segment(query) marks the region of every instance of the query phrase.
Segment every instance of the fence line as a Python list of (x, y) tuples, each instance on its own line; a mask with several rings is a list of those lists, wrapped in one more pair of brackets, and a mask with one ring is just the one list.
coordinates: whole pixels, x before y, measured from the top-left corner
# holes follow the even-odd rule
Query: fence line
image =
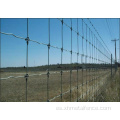
[(104, 41), (98, 32), (89, 18), (88, 19), (88, 20), (98, 35), (99, 37), (102, 41), (109, 52), (111, 55), (111, 53)]
[[(102, 80), (102, 84), (99, 79), (106, 75), (107, 73), (108, 77), (110, 72), (112, 77), (112, 75), (113, 70), (114, 66), (114, 62), (115, 62), (111, 56), (111, 53), (101, 37), (96, 29), (90, 19), (88, 19), (88, 20), (104, 44), (106, 46), (104, 47), (101, 42), (94, 33), (88, 25), (84, 20), (85, 19), (81, 19), (82, 22), (82, 26), (81, 27), (82, 31), (80, 34), (79, 29), (79, 21), (80, 19), (76, 19), (76, 24), (77, 32), (73, 27), (73, 22), (71, 18), (70, 21), (70, 27), (66, 22), (65, 24), (64, 19), (56, 19), (61, 22), (61, 47), (51, 45), (51, 20), (49, 17), (48, 22), (48, 44), (33, 40), (29, 38), (29, 20), (27, 17), (27, 37), (25, 38), (16, 35), (12, 33), (8, 33), (2, 32), (0, 30), (0, 36), (1, 34), (6, 35), (10, 35), (16, 38), (25, 40), (26, 42), (26, 72), (25, 76), (10, 76), (3, 78), (0, 79), (0, 81), (3, 80), (7, 80), (11, 78), (25, 78), (26, 82), (25, 89), (26, 87), (26, 93), (25, 97), (26, 103), (28, 100), (28, 82), (30, 77), (35, 76), (39, 76), (46, 75), (47, 77), (47, 83), (46, 93), (47, 97), (46, 101), (48, 101), (49, 102), (58, 99), (59, 97), (61, 102), (64, 101), (63, 98), (64, 95), (69, 94), (68, 97), (70, 97), (69, 101), (77, 101), (75, 102), (82, 101), (95, 101), (98, 95), (100, 85), (101, 83), (103, 87), (105, 83)], [(29, 74), (28, 70), (29, 68), (28, 60), (29, 46), (29, 42), (33, 42), (42, 45), (46, 46), (48, 50), (48, 54), (47, 73), (33, 74)], [(61, 68), (59, 72), (50, 72), (50, 49), (51, 47), (57, 49), (61, 51), (61, 59), (60, 57), (61, 63)], [(52, 75), (53, 74), (60, 74), (60, 94), (57, 95), (52, 98), (50, 98), (50, 75)], [(71, 33), (70, 34), (70, 39), (71, 46), (70, 50), (64, 48), (64, 41), (65, 43), (63, 31), (64, 32), (64, 27), (68, 27)], [(64, 70), (63, 63), (63, 57), (64, 51), (70, 53), (70, 69), (66, 71)], [(66, 92), (63, 91), (64, 79), (64, 73), (69, 73), (69, 90), (65, 91)], [(76, 40), (77, 46), (76, 45), (77, 52), (73, 50), (73, 43), (75, 42), (73, 38), (73, 31), (76, 35), (77, 41)], [(74, 71), (73, 67), (73, 54), (77, 55), (76, 56), (76, 67)], [(73, 95), (76, 90), (76, 98), (78, 99), (73, 100)], [(72, 74), (76, 73), (76, 78), (73, 79), (74, 75)], [(79, 43), (81, 43), (81, 54), (80, 51), (80, 47)], [(75, 81), (75, 85), (73, 88), (73, 81)], [(81, 62), (81, 64), (79, 63), (79, 59)], [(80, 57), (81, 57), (81, 61), (79, 58)], [(82, 66), (82, 68), (78, 67)], [(81, 73), (81, 77), (79, 76)]]

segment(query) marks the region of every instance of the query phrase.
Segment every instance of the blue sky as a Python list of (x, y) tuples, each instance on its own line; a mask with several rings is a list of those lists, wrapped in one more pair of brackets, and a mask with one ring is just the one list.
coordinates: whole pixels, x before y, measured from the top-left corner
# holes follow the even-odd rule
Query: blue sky
[[(26, 64), (26, 41), (22, 39), (19, 39), (9, 35), (3, 35), (2, 33), (1, 38), (1, 63), (2, 67), (10, 67), (25, 66)], [(107, 19), (106, 23), (106, 19), (90, 19), (91, 21), (94, 25), (104, 41), (113, 55), (114, 57), (114, 44), (111, 40), (119, 37), (118, 19)], [(29, 19), (29, 38), (40, 42), (48, 44), (48, 19), (37, 19), (33, 18), (35, 19)], [(12, 33), (18, 36), (26, 38), (27, 36), (27, 20), (22, 18), (21, 19), (17, 18), (13, 18), (7, 19), (1, 19), (1, 31), (7, 33)], [(46, 65), (48, 60), (48, 50), (47, 46), (41, 45), (31, 42), (29, 42), (29, 66), (33, 66)], [(61, 48), (62, 44), (61, 39), (61, 22), (57, 19), (50, 19), (50, 41), (51, 45), (56, 46)], [(63, 44), (63, 48), (69, 50), (71, 50), (71, 32), (69, 28), (64, 25), (63, 26), (63, 40), (64, 40)], [(50, 64), (54, 64), (61, 63), (61, 50), (56, 49), (51, 47), (50, 50)], [(71, 56), (69, 52), (64, 51), (63, 56), (63, 63), (70, 63), (70, 58)], [(75, 32), (73, 32), (73, 46), (72, 44), (73, 51), (77, 52), (77, 36)], [(72, 21), (73, 29), (77, 31), (77, 19), (72, 19)], [(79, 24), (79, 32), (82, 36), (82, 28), (81, 19), (78, 20)], [(70, 27), (71, 25), (71, 20), (69, 19), (63, 19), (65, 23), (67, 23)], [(84, 20), (92, 30), (95, 34), (94, 30), (87, 19), (84, 19)], [(79, 52), (82, 53), (81, 43), (81, 39), (79, 36)], [(73, 53), (72, 62), (77, 62), (77, 57), (75, 53), (74, 55)], [(119, 58), (118, 55), (118, 49), (119, 47), (117, 42), (117, 59)], [(107, 22), (108, 22), (110, 30), (108, 29)], [(84, 36), (85, 34), (85, 25), (84, 27)], [(79, 58), (79, 62), (81, 62), (80, 56)], [(110, 35), (110, 31), (111, 31), (112, 35)]]

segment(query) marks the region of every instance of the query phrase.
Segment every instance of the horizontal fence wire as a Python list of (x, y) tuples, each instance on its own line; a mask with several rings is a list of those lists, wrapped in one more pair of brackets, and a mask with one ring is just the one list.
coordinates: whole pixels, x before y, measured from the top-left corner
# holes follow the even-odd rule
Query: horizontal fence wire
[[(4, 77), (0, 78), (0, 81), (3, 80), (15, 79), (20, 78), (25, 78), (26, 82), (26, 93), (25, 98), (27, 103), (28, 99), (28, 84), (29, 78), (37, 76), (41, 76), (46, 75), (47, 77), (46, 82), (46, 96), (47, 96), (46, 100), (47, 102), (56, 101), (72, 101), (76, 102), (83, 101), (96, 101), (96, 99), (100, 94), (101, 88), (102, 90), (106, 83), (107, 85), (107, 79), (113, 72), (114, 67), (115, 69), (115, 60), (111, 57), (111, 53), (107, 46), (106, 45), (93, 24), (89, 18), (88, 20), (95, 31), (97, 33), (98, 37), (96, 35), (85, 21), (84, 19), (80, 19), (76, 19), (76, 29), (75, 31), (73, 21), (74, 20), (70, 19), (70, 25), (67, 24), (64, 19), (57, 18), (59, 19), (56, 20), (60, 21), (61, 27), (61, 47), (59, 46), (55, 46), (51, 44), (51, 20), (49, 17), (48, 22), (48, 44), (34, 40), (30, 39), (29, 36), (28, 29), (29, 31), (29, 19), (27, 19), (27, 38), (24, 38), (11, 33), (0, 32), (3, 35), (7, 35), (12, 36), (16, 38), (25, 40), (27, 44), (26, 57), (26, 74), (22, 76), (12, 76)], [(31, 74), (28, 72), (29, 66), (28, 58), (29, 54), (28, 55), (29, 50), (28, 45), (29, 47), (29, 42), (33, 42), (38, 44), (41, 45), (45, 45), (48, 50), (47, 58), (48, 60), (47, 67), (47, 71), (37, 74)], [(61, 62), (60, 64), (62, 67), (64, 64), (63, 60), (64, 56), (64, 52), (66, 52), (70, 54), (70, 62), (69, 64), (70, 66), (68, 70), (64, 70), (63, 66), (62, 68), (58, 71), (52, 71), (50, 68), (50, 55), (51, 49), (49, 48), (54, 48), (60, 50), (61, 54), (60, 60)], [(57, 95), (55, 95), (51, 97), (51, 77), (56, 75), (60, 75), (60, 89)], [(70, 50), (64, 48), (65, 39), (64, 38), (65, 35), (64, 32), (65, 27), (69, 28), (70, 36)], [(64, 80), (65, 80), (64, 76), (66, 75), (69, 74), (68, 88), (64, 88)], [(73, 54), (77, 55), (76, 56), (76, 66), (74, 70), (73, 66)], [(72, 45), (76, 42), (76, 50), (75, 52)], [(76, 36), (76, 41), (75, 41), (73, 37), (73, 34), (77, 35)], [(81, 32), (79, 28), (80, 20), (81, 20), (81, 30)], [(102, 41), (104, 43), (104, 47), (102, 43)], [(67, 97), (65, 100), (65, 96)]]

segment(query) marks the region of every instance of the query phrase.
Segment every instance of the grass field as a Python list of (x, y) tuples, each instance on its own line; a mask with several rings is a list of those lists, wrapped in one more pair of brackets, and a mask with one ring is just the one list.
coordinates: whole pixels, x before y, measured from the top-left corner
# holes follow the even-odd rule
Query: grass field
[(105, 89), (103, 89), (98, 97), (98, 101), (102, 102), (100, 101), (109, 102), (120, 102), (120, 68), (119, 68), (111, 80), (107, 82)]
[[(70, 71), (64, 70), (63, 73), (63, 75), (61, 76), (60, 71), (50, 71), (50, 74), (49, 79), (47, 77), (47, 71), (39, 71), (41, 72), (35, 71), (29, 71), (29, 76), (27, 84), (27, 97), (28, 101), (33, 102), (31, 101), (38, 102), (47, 101), (47, 79), (49, 80), (49, 85), (48, 84), (49, 90), (48, 88), (49, 94), (49, 100), (52, 101), (61, 101), (61, 95), (60, 97), (61, 91), (61, 86), (62, 88), (62, 93), (63, 93), (62, 97), (62, 101), (70, 101)], [(102, 69), (97, 70), (97, 69), (90, 70), (86, 69), (88, 70), (79, 70), (77, 76), (77, 70), (73, 70), (71, 74), (71, 101), (77, 101), (77, 98), (79, 98), (79, 101), (95, 101), (96, 96), (98, 95), (100, 91), (99, 91), (101, 87), (105, 84), (110, 76), (110, 69), (102, 70)], [(11, 76), (11, 78), (10, 78), (6, 80), (1, 80), (1, 101), (7, 101), (11, 102), (14, 101), (23, 102), (27, 100), (25, 100), (26, 90), (26, 82), (24, 77), (26, 73), (22, 71), (23, 72), (1, 72), (1, 78), (6, 78), (10, 76)], [(22, 76), (19, 78), (12, 78), (13, 75), (14, 77), (18, 76)], [(62, 77), (62, 85), (61, 83), (61, 79)], [(77, 86), (78, 84), (78, 88), (77, 90)], [(55, 98), (53, 97), (58, 96)]]

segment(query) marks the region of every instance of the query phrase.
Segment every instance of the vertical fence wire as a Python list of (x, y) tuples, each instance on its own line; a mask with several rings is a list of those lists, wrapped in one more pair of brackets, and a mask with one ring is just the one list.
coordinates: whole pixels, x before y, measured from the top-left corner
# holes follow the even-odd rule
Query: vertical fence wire
[(92, 66), (93, 70), (93, 76), (92, 74), (93, 78), (93, 84), (92, 82), (93, 90), (93, 103), (94, 101), (94, 79), (95, 81), (94, 76), (94, 33), (92, 36), (93, 42), (92, 46), (93, 50), (93, 55), (92, 59), (93, 63), (92, 64), (93, 68)]
[(94, 68), (93, 63), (93, 32), (91, 30), (91, 36), (92, 34), (91, 38), (92, 36), (92, 101), (94, 101), (94, 76), (93, 71), (94, 69), (93, 66)]
[[(98, 56), (99, 66), (100, 64), (100, 59), (101, 55), (100, 57), (100, 50), (99, 52), (100, 48), (100, 42), (98, 40)], [(101, 88), (100, 83), (101, 82), (99, 78), (99, 86), (98, 84), (99, 88), (99, 95), (100, 93), (100, 86)], [(99, 68), (99, 77), (101, 74), (100, 75), (101, 72), (101, 65)]]
[(94, 69), (95, 81), (95, 86), (94, 84), (95, 88), (95, 90), (94, 93), (95, 93), (94, 96), (96, 102), (96, 36), (94, 34)]
[(93, 45), (94, 49), (94, 56), (93, 60), (94, 60), (93, 62), (94, 66), (94, 102), (95, 100), (95, 88), (96, 90), (95, 81), (96, 83), (95, 79), (96, 81), (95, 76), (95, 34), (94, 35), (94, 39), (93, 43), (94, 43)]
[(91, 71), (92, 67), (91, 64), (92, 60), (90, 59), (92, 59), (91, 54), (92, 56), (91, 44), (92, 46), (91, 42), (92, 44), (91, 39), (91, 29), (89, 29), (89, 36), (90, 42), (89, 40), (90, 44), (89, 43), (90, 47), (89, 45), (90, 49), (89, 47), (90, 51), (90, 56), (89, 69), (90, 74), (89, 75), (90, 77), (89, 81), (90, 79), (89, 86), (89, 100), (90, 102), (91, 94), (91, 81), (92, 83), (91, 78)]
[(27, 88), (28, 76), (28, 49), (29, 39), (28, 28), (29, 22), (27, 17), (27, 38), (25, 39), (27, 44), (26, 57), (26, 77), (25, 75), (26, 79), (26, 103), (27, 101)]
[(63, 80), (62, 82), (63, 78), (63, 68), (62, 64), (63, 60), (63, 20), (62, 18), (61, 25), (62, 23), (61, 32), (61, 45), (62, 43), (61, 52), (61, 103), (62, 101), (62, 92), (63, 92), (62, 88), (62, 84)]
[(71, 29), (70, 27), (71, 31), (71, 57), (70, 62), (71, 66), (70, 71), (70, 101), (73, 99), (71, 98), (72, 96), (71, 84), (72, 78), (72, 19), (70, 19), (71, 21)]
[(96, 68), (97, 80), (97, 97), (98, 95), (98, 74), (99, 76), (98, 71), (98, 42), (97, 41), (98, 41), (96, 37), (96, 60), (97, 67)]
[(90, 63), (90, 81), (91, 79), (90, 84), (90, 89), (91, 87), (90, 91), (91, 89), (90, 94), (90, 102), (91, 100), (93, 97), (92, 98), (93, 90), (93, 86), (91, 86), (93, 81), (93, 79), (92, 72), (93, 74), (92, 69), (92, 54), (93, 56), (92, 51), (92, 32), (90, 28), (90, 39), (91, 45), (90, 43), (91, 46), (90, 47), (91, 51), (90, 49), (91, 53), (90, 60), (91, 58)]
[(90, 73), (91, 75), (90, 71), (91, 67), (90, 69), (91, 65), (90, 67), (91, 57), (91, 47), (90, 34), (90, 27), (89, 30), (89, 100), (87, 101), (90, 101), (90, 81), (91, 77)]
[(98, 64), (99, 68), (98, 69), (98, 88), (99, 86), (98, 91), (98, 95), (100, 92), (100, 82), (99, 78), (100, 74), (100, 65), (99, 67), (100, 63), (100, 55), (99, 48), (100, 50), (99, 40), (98, 43)]
[(79, 37), (78, 39), (79, 35), (79, 34), (78, 30), (79, 32), (78, 27), (78, 17), (77, 19), (77, 103), (78, 101), (78, 78), (79, 80), (78, 75), (78, 68), (79, 62), (78, 64), (79, 51)]
[(96, 85), (95, 90), (96, 88), (95, 93), (95, 99), (97, 95), (97, 38), (95, 36), (95, 47), (96, 45), (95, 50), (95, 82), (96, 80), (95, 87)]
[(96, 93), (97, 94), (96, 99), (97, 101), (98, 91), (98, 74), (99, 76), (98, 71), (98, 41), (96, 37), (96, 65), (97, 63), (96, 70), (97, 80), (96, 84), (97, 88)]
[(49, 66), (49, 58), (50, 46), (50, 17), (48, 20), (48, 46), (47, 44), (48, 48), (48, 64), (47, 77), (47, 102), (49, 102), (49, 77), (50, 73)]
[(83, 44), (84, 40), (83, 42), (84, 38), (84, 33), (83, 29), (84, 31), (83, 24), (83, 18), (82, 20), (82, 53), (81, 58), (82, 70), (82, 101), (83, 99), (83, 61), (84, 57), (83, 59), (84, 55), (84, 47), (83, 49), (84, 42)]

